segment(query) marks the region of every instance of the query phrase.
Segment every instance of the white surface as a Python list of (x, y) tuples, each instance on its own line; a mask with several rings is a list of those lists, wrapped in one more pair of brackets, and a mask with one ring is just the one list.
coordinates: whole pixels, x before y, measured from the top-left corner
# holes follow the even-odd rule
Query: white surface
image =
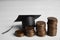
[[(60, 40), (60, 24), (59, 26), (60, 22), (60, 0), (45, 0), (47, 1), (43, 0), (34, 0), (36, 1), (32, 0), (34, 1), (30, 0), (32, 1), (28, 0), (24, 1), (26, 0), (20, 1), (15, 0), (17, 1), (3, 1), (1, 0), (0, 2), (0, 40)], [(22, 23), (14, 23), (14, 21), (17, 17), (19, 15), (26, 15), (30, 14), (32, 15), (33, 14), (37, 15), (35, 14), (41, 14), (42, 16), (37, 19), (36, 20), (36, 21), (41, 20), (45, 21), (46, 23), (47, 21), (47, 17), (52, 16), (57, 18), (58, 20), (58, 25), (57, 29), (58, 27), (57, 32), (57, 36), (53, 37), (47, 36), (47, 35), (44, 37), (32, 36), (34, 37), (25, 37), (27, 36), (21, 37), (16, 37), (12, 34), (14, 33), (16, 29), (19, 29), (15, 27), (16, 25), (20, 24)], [(1, 34), (3, 32), (9, 29), (11, 26), (14, 26), (14, 28), (7, 33), (3, 35), (4, 34)]]

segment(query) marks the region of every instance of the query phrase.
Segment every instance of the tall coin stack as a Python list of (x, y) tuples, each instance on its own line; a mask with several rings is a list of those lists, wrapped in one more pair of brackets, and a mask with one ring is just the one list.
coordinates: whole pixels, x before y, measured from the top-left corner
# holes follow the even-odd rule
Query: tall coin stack
[(36, 33), (37, 35), (42, 37), (46, 35), (46, 23), (43, 21), (37, 21), (36, 26)]
[(47, 23), (48, 29), (47, 34), (50, 36), (56, 36), (57, 32), (57, 18), (53, 17), (48, 17), (48, 22)]
[(34, 27), (32, 26), (26, 26), (25, 29), (25, 35), (29, 37), (31, 37), (35, 35)]

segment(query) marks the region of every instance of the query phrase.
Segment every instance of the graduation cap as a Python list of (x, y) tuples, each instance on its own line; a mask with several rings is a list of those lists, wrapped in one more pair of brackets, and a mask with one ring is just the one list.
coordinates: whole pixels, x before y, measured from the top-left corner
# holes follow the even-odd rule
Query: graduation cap
[(35, 26), (35, 19), (41, 16), (42, 15), (19, 15), (17, 19), (14, 21), (17, 22), (22, 21), (22, 25), (25, 27), (26, 26)]

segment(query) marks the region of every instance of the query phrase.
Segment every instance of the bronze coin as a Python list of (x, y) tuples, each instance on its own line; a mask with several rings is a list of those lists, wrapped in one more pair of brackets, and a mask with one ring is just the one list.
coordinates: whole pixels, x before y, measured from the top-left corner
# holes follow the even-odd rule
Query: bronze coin
[(46, 31), (39, 31), (38, 30), (37, 35), (42, 37), (46, 35)]
[(46, 35), (46, 23), (43, 21), (37, 21), (36, 26), (36, 33), (37, 35), (42, 37)]
[(48, 35), (51, 36), (56, 36), (57, 32), (57, 30), (51, 30), (53, 31), (48, 31)]
[(20, 37), (24, 36), (24, 32), (20, 30), (16, 30), (15, 32), (15, 36)]
[(57, 18), (53, 17), (48, 17), (48, 21), (47, 24), (48, 28), (47, 33), (49, 36), (55, 36), (57, 33), (57, 22), (58, 22)]
[(26, 25), (25, 30), (33, 30), (35, 28), (32, 26), (27, 26)]
[(43, 21), (37, 21), (36, 24), (37, 27), (41, 27), (39, 26), (43, 27), (47, 24)]
[(47, 17), (48, 21), (54, 22), (58, 22), (57, 18), (53, 17), (48, 17), (48, 19)]
[(35, 34), (36, 33), (32, 32), (33, 33), (29, 32), (25, 34), (27, 35), (25, 36), (31, 37), (35, 35)]
[(34, 27), (33, 26), (26, 26), (25, 29), (25, 35), (29, 37), (35, 36), (33, 35), (35, 34)]

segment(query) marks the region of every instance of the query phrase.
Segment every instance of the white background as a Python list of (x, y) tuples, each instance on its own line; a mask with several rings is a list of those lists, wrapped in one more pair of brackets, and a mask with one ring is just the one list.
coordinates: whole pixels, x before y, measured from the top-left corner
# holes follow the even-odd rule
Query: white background
[[(0, 40), (60, 40), (60, 24), (59, 26), (60, 22), (60, 0), (14, 0), (16, 1), (12, 0), (0, 0), (0, 36)], [(41, 13), (41, 17), (39, 17), (39, 18), (35, 20), (35, 22), (38, 21), (42, 20), (43, 21), (47, 22), (47, 17), (48, 17), (52, 16), (57, 18), (58, 20), (58, 24), (57, 29), (58, 27), (57, 31), (57, 35), (53, 37), (51, 37), (46, 35), (45, 37), (39, 37), (35, 35), (36, 36), (30, 37), (25, 37), (27, 36), (21, 37), (16, 37), (12, 34), (18, 29), (20, 28), (16, 27), (17, 24), (17, 26), (22, 24), (20, 23), (22, 22), (17, 22), (19, 23), (15, 22), (14, 24), (14, 20), (19, 16), (17, 15), (38, 15), (36, 14), (40, 15)], [(12, 25), (13, 26), (15, 27), (7, 33), (5, 34), (1, 34), (3, 32), (9, 29)]]

